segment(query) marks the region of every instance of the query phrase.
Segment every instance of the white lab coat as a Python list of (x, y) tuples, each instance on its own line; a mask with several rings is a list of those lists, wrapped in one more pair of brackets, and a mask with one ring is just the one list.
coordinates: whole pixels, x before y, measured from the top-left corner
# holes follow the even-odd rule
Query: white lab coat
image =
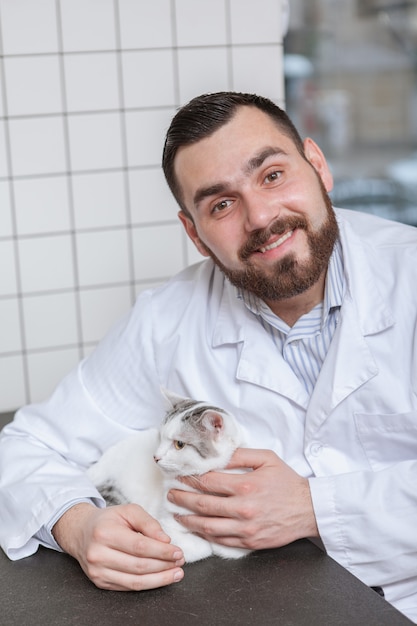
[(311, 399), (276, 348), (269, 334), (240, 300), (209, 259), (186, 270), (162, 288), (141, 294), (131, 315), (116, 326), (93, 354), (59, 386), (49, 403), (24, 408), (0, 440), (0, 543), (11, 558), (19, 558), (35, 551), (39, 542), (32, 537), (65, 503), (80, 497), (100, 498), (82, 471), (112, 443), (137, 429), (158, 425), (163, 414), (160, 386), (200, 399), (207, 399), (233, 412), (247, 431), (250, 447), (271, 448), (304, 477), (308, 475), (320, 534), (329, 554), (368, 585), (384, 587), (386, 598), (417, 621), (417, 229), (357, 213), (338, 210), (347, 285), (340, 320)]

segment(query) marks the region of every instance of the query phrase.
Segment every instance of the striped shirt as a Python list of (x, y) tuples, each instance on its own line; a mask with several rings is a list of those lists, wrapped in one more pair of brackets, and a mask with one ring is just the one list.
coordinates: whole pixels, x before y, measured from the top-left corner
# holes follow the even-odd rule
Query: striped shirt
[(321, 368), (329, 348), (339, 318), (345, 287), (343, 259), (341, 243), (337, 240), (329, 262), (325, 285), (324, 299), (310, 311), (298, 319), (294, 326), (290, 327), (284, 321), (274, 314), (267, 304), (253, 294), (240, 289), (237, 290), (237, 297), (242, 300), (249, 310), (257, 316), (261, 324), (271, 336), (277, 348), (298, 378), (310, 397), (311, 396)]

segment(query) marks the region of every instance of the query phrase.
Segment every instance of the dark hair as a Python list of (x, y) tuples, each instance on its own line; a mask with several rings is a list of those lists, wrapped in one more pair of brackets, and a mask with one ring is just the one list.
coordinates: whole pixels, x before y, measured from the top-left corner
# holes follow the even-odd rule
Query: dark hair
[(233, 92), (217, 92), (219, 93), (204, 94), (193, 99), (179, 110), (174, 117), (167, 132), (163, 153), (162, 166), (169, 188), (183, 211), (189, 216), (189, 212), (183, 204), (181, 189), (175, 173), (174, 163), (177, 152), (179, 148), (195, 143), (209, 136), (232, 119), (239, 107), (246, 106), (255, 107), (266, 113), (293, 142), (300, 153), (304, 157), (303, 142), (297, 130), (284, 110), (267, 98), (252, 94)]

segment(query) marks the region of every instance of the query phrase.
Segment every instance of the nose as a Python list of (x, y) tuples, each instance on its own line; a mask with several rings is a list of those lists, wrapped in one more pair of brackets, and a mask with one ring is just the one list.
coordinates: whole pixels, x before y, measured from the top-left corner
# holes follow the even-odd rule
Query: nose
[(160, 457), (158, 457), (155, 455), (153, 456), (155, 463), (158, 463), (160, 461)]
[(280, 211), (280, 207), (276, 200), (271, 197), (266, 193), (258, 192), (251, 190), (246, 192), (245, 196), (243, 197), (244, 215), (244, 225), (247, 232), (264, 229), (268, 227), (279, 215)]

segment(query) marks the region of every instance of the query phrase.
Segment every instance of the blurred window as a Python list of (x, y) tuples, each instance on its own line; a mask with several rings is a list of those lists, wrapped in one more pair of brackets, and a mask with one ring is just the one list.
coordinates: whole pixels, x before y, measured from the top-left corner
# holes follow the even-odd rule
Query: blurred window
[(290, 0), (290, 24), (284, 43), (284, 64), (287, 110), (303, 136), (312, 136), (324, 151), (332, 169), (336, 184), (331, 195), (335, 205), (367, 211), (417, 226), (417, 0)]

